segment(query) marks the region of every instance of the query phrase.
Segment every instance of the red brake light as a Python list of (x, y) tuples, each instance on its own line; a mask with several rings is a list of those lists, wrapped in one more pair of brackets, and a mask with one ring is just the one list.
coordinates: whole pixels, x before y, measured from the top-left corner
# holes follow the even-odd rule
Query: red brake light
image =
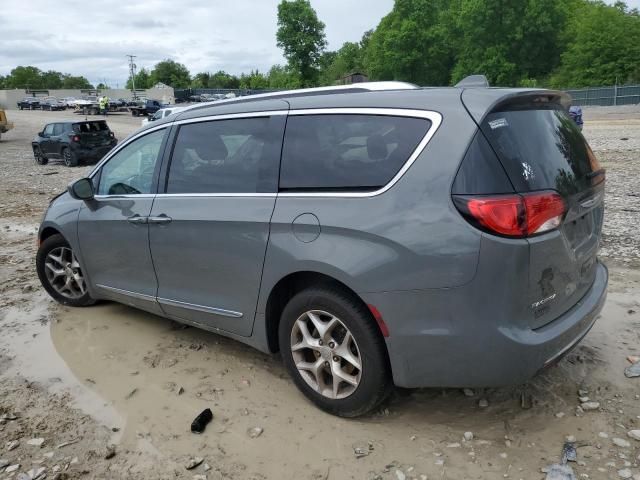
[(550, 191), (516, 194), (480, 196), (454, 196), (454, 203), (464, 216), (479, 227), (491, 233), (509, 237), (524, 237), (541, 233), (557, 228), (560, 224), (566, 211), (565, 202), (558, 193)]
[(74, 142), (80, 142), (80, 136), (76, 135), (73, 135), (71, 139)]

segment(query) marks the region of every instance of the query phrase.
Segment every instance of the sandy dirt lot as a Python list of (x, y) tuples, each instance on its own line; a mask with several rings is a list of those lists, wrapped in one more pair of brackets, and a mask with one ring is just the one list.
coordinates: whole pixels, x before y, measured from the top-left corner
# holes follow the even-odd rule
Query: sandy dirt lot
[[(606, 215), (601, 256), (610, 268), (609, 297), (598, 323), (577, 349), (555, 366), (523, 386), (474, 392), (435, 389), (399, 390), (379, 412), (356, 420), (342, 420), (320, 412), (297, 392), (277, 357), (269, 357), (233, 341), (123, 306), (105, 302), (83, 310), (59, 307), (41, 289), (34, 270), (37, 225), (50, 198), (92, 167), (68, 168), (57, 162), (37, 167), (32, 158), (30, 140), (45, 122), (74, 117), (70, 112), (7, 112), (16, 127), (0, 141), (0, 424), (0, 479), (54, 478), (225, 479), (543, 479), (543, 468), (559, 461), (566, 436), (575, 436), (578, 462), (570, 463), (578, 479), (640, 478), (640, 442), (629, 437), (627, 431), (640, 428), (640, 378), (629, 379), (622, 375), (629, 355), (640, 355), (640, 107), (585, 109), (585, 134), (607, 172)], [(110, 125), (120, 139), (136, 129), (140, 120), (123, 114), (107, 117)], [(188, 431), (193, 417), (209, 406), (215, 417), (202, 436)], [(580, 395), (599, 404), (589, 411), (580, 411)], [(190, 471), (185, 468), (194, 457), (202, 457), (203, 463)], [(248, 433), (255, 427), (262, 429), (259, 437)], [(358, 459), (353, 449), (367, 453)], [(470, 357), (469, 368), (479, 368)]]

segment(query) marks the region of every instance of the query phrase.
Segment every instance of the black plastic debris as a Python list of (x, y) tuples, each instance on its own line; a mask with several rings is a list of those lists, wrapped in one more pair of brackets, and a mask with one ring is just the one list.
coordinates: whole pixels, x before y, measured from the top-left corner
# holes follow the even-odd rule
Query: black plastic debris
[(207, 408), (200, 413), (194, 420), (191, 425), (191, 431), (194, 433), (202, 433), (205, 429), (207, 424), (213, 419), (213, 415), (211, 409)]
[(568, 462), (577, 462), (577, 453), (575, 443), (571, 442), (565, 442), (562, 452), (561, 459), (561, 464), (565, 464)]

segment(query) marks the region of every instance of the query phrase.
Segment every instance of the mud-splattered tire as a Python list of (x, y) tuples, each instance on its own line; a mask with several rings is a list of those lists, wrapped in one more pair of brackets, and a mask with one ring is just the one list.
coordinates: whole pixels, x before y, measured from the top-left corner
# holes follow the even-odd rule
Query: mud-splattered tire
[(78, 160), (76, 155), (68, 148), (64, 148), (62, 152), (62, 154), (64, 162), (67, 167), (74, 167), (78, 165)]
[(314, 403), (325, 412), (344, 417), (355, 417), (366, 414), (377, 407), (389, 396), (393, 388), (385, 343), (377, 325), (365, 305), (346, 291), (329, 286), (321, 286), (303, 290), (290, 300), (283, 311), (279, 327), (279, 346), (284, 363), (296, 386)]
[(41, 165), (46, 165), (48, 162), (48, 158), (44, 157), (39, 147), (35, 146), (33, 150), (34, 152), (34, 159), (36, 164)]
[(55, 234), (43, 241), (38, 250), (36, 257), (36, 267), (38, 276), (42, 285), (52, 298), (62, 304), (77, 307), (90, 306), (96, 302), (90, 295), (86, 286), (86, 278), (78, 261), (71, 247), (61, 234)]

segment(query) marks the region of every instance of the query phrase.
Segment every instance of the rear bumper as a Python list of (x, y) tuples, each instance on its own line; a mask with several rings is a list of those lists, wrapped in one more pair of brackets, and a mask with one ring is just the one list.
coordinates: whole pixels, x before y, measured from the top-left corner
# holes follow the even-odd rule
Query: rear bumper
[[(395, 384), (404, 387), (486, 387), (512, 385), (525, 382), (546, 366), (550, 365), (577, 345), (592, 327), (605, 302), (609, 272), (603, 264), (598, 263), (594, 283), (581, 300), (562, 316), (541, 328), (535, 330), (521, 327), (522, 323), (499, 321), (500, 313), (480, 309), (473, 293), (468, 290), (474, 286), (429, 292), (391, 292), (365, 295), (365, 301), (374, 305), (379, 309), (391, 332), (386, 340)], [(492, 308), (498, 310), (500, 302)]]
[(86, 147), (76, 144), (70, 143), (72, 150), (79, 160), (93, 160), (98, 161), (117, 145), (117, 141), (114, 140), (111, 144), (103, 146), (97, 147)]

